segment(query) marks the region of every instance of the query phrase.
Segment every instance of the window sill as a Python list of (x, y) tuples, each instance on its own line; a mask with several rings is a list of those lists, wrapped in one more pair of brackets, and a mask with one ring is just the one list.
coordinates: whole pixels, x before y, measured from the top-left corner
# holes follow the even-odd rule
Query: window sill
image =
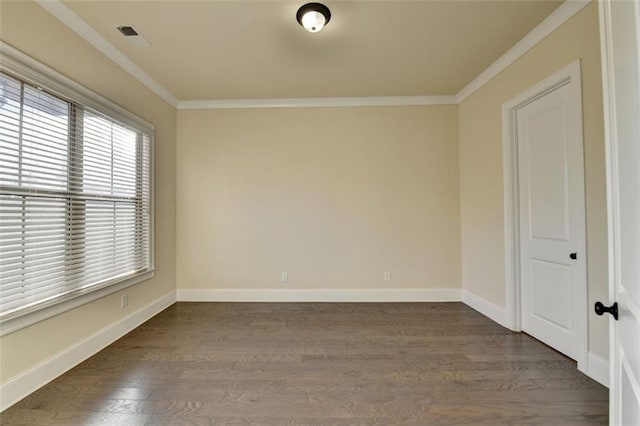
[(0, 337), (4, 336), (75, 308), (86, 304), (152, 278), (156, 275), (153, 270), (118, 283), (109, 285), (105, 287), (96, 289), (87, 293), (79, 295), (73, 298), (48, 306), (39, 309), (14, 318), (9, 318), (0, 323)]

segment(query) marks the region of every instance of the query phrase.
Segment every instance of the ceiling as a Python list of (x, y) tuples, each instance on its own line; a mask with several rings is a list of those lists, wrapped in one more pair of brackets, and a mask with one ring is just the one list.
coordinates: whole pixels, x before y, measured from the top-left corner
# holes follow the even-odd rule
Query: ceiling
[[(147, 0), (143, 1), (63, 1), (66, 5), (144, 71), (180, 100), (250, 99), (275, 98), (406, 96), (452, 95), (458, 92), (558, 7), (562, 0), (486, 1), (482, 0), (402, 1), (325, 1), (332, 13), (331, 22), (319, 33), (307, 33), (296, 23), (295, 12), (306, 1), (188, 1)], [(132, 25), (151, 42), (151, 47), (137, 47), (125, 40), (115, 27), (121, 25)]]

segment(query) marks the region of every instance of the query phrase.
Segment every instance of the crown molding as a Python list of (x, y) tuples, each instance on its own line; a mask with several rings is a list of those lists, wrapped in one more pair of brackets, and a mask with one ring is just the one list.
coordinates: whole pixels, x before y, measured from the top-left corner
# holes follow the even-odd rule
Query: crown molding
[(231, 109), (256, 108), (341, 107), (378, 106), (445, 105), (458, 104), (484, 85), (589, 4), (592, 0), (567, 0), (497, 60), (456, 94), (448, 96), (419, 96), (308, 98), (237, 99), (217, 100), (179, 100), (164, 87), (145, 72), (81, 18), (59, 0), (34, 0), (42, 7), (143, 84), (167, 102), (178, 109)]
[(292, 98), (248, 99), (210, 100), (178, 101), (177, 109), (238, 109), (261, 108), (293, 108), (316, 107), (352, 107), (375, 106), (405, 106), (428, 105), (448, 105), (457, 103), (455, 96), (402, 96), (398, 97), (358, 97)]
[(592, 2), (589, 0), (567, 0), (497, 60), (455, 95), (457, 103), (459, 103), (484, 85), (494, 77), (526, 53), (528, 51), (561, 26), (582, 9)]
[(50, 13), (98, 50), (163, 99), (174, 107), (178, 105), (178, 100), (164, 87), (138, 66), (87, 23), (59, 0), (35, 0), (39, 5)]
[(138, 127), (142, 126), (152, 132), (155, 128), (154, 124), (134, 114), (111, 100), (75, 81), (1, 40), (0, 41), (0, 68), (15, 72), (23, 79), (27, 79), (33, 84), (46, 86), (55, 93), (67, 97), (73, 94), (73, 99), (102, 112), (107, 111), (124, 123)]

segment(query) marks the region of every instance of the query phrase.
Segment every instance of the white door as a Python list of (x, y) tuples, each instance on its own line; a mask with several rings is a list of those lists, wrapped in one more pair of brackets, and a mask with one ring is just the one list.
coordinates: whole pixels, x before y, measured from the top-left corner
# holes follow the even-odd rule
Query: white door
[(609, 234), (610, 301), (603, 301), (608, 308), (616, 301), (619, 314), (618, 322), (610, 315), (610, 420), (612, 425), (640, 426), (640, 73), (640, 6), (637, 1), (600, 1), (600, 8), (606, 131)]
[(570, 80), (519, 108), (516, 113), (519, 196), (521, 309), (522, 315), (522, 330), (575, 360), (581, 356), (580, 348), (584, 343), (584, 324), (587, 320), (584, 184), (581, 98), (579, 92), (579, 81)]

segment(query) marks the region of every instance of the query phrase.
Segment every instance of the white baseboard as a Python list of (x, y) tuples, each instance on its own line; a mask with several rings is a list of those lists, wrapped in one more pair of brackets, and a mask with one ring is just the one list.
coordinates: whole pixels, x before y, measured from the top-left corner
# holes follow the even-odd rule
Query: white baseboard
[(0, 385), (0, 412), (6, 409), (101, 350), (124, 335), (171, 305), (176, 301), (175, 291), (173, 291), (139, 309), (126, 317), (102, 329), (90, 336), (59, 352), (37, 365), (5, 382)]
[(506, 314), (506, 310), (490, 302), (483, 298), (472, 293), (467, 290), (462, 290), (462, 300), (465, 304), (504, 327), (507, 328)]
[(608, 388), (609, 386), (609, 361), (597, 355), (592, 352), (588, 352), (588, 364), (586, 373), (589, 377), (598, 382), (604, 386)]
[[(6, 409), (88, 358), (171, 305), (176, 301), (193, 302), (197, 301), (204, 302), (431, 302), (462, 301), (469, 306), (503, 326), (507, 323), (505, 310), (486, 300), (465, 290), (440, 288), (426, 289), (405, 288), (403, 289), (351, 289), (347, 290), (329, 289), (302, 290), (296, 289), (184, 289), (171, 292), (134, 312), (121, 320), (102, 329), (91, 336), (56, 354), (37, 365), (0, 385), (0, 412)], [(608, 361), (589, 351), (588, 358), (588, 376), (605, 386), (609, 387), (609, 365)]]
[[(508, 328), (506, 320), (506, 310), (466, 290), (462, 290), (462, 301), (467, 305), (506, 328)], [(581, 371), (594, 380), (609, 388), (609, 362), (596, 354), (589, 351), (586, 370), (579, 366), (580, 371)]]
[(416, 288), (401, 288), (397, 289), (267, 289), (177, 289), (177, 301), (186, 302), (446, 302), (461, 301), (461, 294), (460, 289), (437, 288), (426, 289)]

